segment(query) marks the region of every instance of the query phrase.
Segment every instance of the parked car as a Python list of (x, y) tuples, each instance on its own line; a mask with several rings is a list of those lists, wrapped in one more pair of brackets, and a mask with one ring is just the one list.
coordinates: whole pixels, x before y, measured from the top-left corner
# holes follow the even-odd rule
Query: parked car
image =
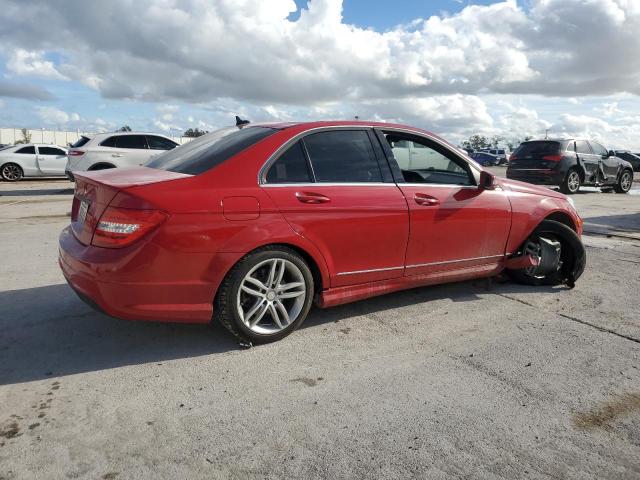
[(508, 163), (508, 158), (509, 160), (510, 153), (508, 149), (500, 148), (487, 148), (479, 150), (482, 152), (497, 156), (499, 160), (499, 164), (504, 164)]
[(0, 175), (4, 181), (18, 181), (25, 177), (43, 177), (64, 176), (67, 157), (67, 149), (55, 145), (37, 144), (31, 143), (29, 144), (21, 144), (7, 147), (0, 150)]
[(631, 164), (634, 171), (640, 171), (640, 155), (632, 153), (627, 150), (616, 150), (615, 155), (620, 158), (627, 161)]
[(619, 193), (626, 193), (630, 190), (633, 180), (633, 168), (629, 162), (616, 156), (613, 151), (609, 151), (598, 142), (582, 139), (548, 139), (523, 142), (511, 155), (507, 171), (507, 178), (537, 184), (559, 186), (563, 193), (572, 194), (577, 193), (581, 185), (592, 185), (606, 190), (614, 190)]
[[(585, 250), (581, 242), (582, 222), (570, 199), (559, 192), (493, 176), (447, 142), (426, 131), (402, 125), (360, 122), (314, 122), (310, 123), (277, 123), (224, 128), (198, 138), (137, 168), (77, 173), (70, 225), (60, 233), (59, 264), (69, 284), (85, 301), (110, 315), (127, 319), (207, 323), (215, 318), (242, 341), (269, 342), (283, 338), (301, 325), (313, 303), (324, 308), (408, 288), (496, 275), (505, 269), (518, 283), (572, 286), (585, 267)], [(406, 150), (406, 141), (431, 152), (416, 167), (398, 159)]]
[(158, 134), (128, 132), (100, 133), (92, 137), (83, 136), (69, 148), (66, 170), (68, 177), (73, 181), (75, 172), (82, 171), (100, 170), (118, 167), (142, 165), (154, 156), (165, 151), (175, 148), (178, 144), (169, 138)]
[(474, 152), (470, 154), (469, 153), (469, 157), (476, 161), (478, 163), (483, 166), (495, 166), (500, 164), (500, 159), (495, 155), (489, 153), (483, 152)]

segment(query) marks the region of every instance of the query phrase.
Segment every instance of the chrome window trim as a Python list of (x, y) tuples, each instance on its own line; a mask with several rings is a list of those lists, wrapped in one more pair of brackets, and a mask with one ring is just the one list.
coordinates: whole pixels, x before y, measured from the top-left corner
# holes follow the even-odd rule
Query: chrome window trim
[(383, 186), (397, 188), (397, 186), (395, 183), (373, 182), (369, 183), (349, 182), (342, 183), (330, 182), (325, 183), (321, 182), (306, 182), (302, 183), (290, 183), (268, 184), (259, 185), (262, 187), (274, 188), (283, 187), (337, 187), (344, 186), (353, 187), (357, 186), (360, 187), (364, 186), (371, 187), (369, 186), (379, 187)]
[(506, 255), (492, 255), (490, 256), (486, 256), (469, 258), (454, 260), (445, 261), (437, 262), (433, 262), (422, 264), (408, 265), (404, 268), (417, 268), (429, 266), (449, 264), (454, 263), (458, 263), (467, 261), (471, 261), (496, 258), (502, 258)]

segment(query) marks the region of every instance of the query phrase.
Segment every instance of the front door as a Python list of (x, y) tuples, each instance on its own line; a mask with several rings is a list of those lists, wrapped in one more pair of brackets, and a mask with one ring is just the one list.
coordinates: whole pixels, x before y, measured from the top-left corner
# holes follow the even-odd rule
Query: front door
[(407, 250), (405, 275), (431, 275), (440, 273), (446, 278), (447, 273), (460, 271), (470, 267), (495, 266), (503, 259), (511, 221), (511, 208), (505, 193), (500, 190), (483, 190), (476, 186), (478, 173), (462, 158), (441, 142), (425, 137), (394, 131), (384, 131), (385, 136), (391, 140), (390, 145), (402, 138), (410, 138), (414, 145), (421, 144), (421, 162), (413, 162), (410, 170), (402, 169), (403, 179), (398, 185), (407, 200), (410, 213), (410, 237)]
[(588, 142), (584, 140), (576, 140), (575, 144), (577, 157), (584, 169), (585, 175), (584, 183), (591, 183), (595, 181), (597, 177), (601, 156), (593, 154)]
[(67, 160), (66, 152), (59, 148), (51, 146), (38, 146), (38, 165), (41, 172), (47, 175), (63, 176), (65, 171)]
[(370, 132), (365, 129), (330, 129), (308, 135), (291, 145), (270, 167), (263, 182), (263, 187), (295, 232), (312, 242), (323, 254), (331, 275), (331, 288), (394, 278), (403, 276), (405, 254), (409, 233), (409, 219), (407, 203), (396, 183), (384, 183), (381, 168), (389, 168), (376, 155), (372, 147)]

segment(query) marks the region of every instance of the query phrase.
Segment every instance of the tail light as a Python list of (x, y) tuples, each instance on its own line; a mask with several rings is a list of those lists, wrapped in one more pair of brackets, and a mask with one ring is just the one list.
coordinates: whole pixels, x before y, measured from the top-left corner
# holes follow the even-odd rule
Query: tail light
[(80, 150), (71, 150), (69, 151), (68, 152), (68, 156), (80, 156), (84, 155), (85, 152)]
[(514, 154), (513, 154), (509, 156), (508, 161), (510, 162), (518, 159), (517, 158)]
[(133, 209), (114, 207), (107, 207), (97, 224), (93, 236), (92, 245), (100, 247), (113, 248), (120, 248), (131, 244), (159, 226), (169, 216), (165, 213), (158, 210), (149, 210)]
[(542, 159), (555, 162), (558, 162), (562, 160), (562, 155), (547, 155), (542, 157), (544, 158)]

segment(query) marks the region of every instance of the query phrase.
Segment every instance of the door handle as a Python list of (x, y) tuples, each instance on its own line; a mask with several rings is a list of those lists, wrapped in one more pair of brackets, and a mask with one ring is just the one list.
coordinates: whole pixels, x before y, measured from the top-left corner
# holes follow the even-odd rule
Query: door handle
[(110, 156), (114, 157), (121, 157), (124, 155), (117, 153), (115, 153)]
[(315, 204), (326, 203), (330, 202), (330, 198), (325, 196), (321, 194), (310, 192), (296, 192), (296, 197), (300, 202), (304, 203)]
[(416, 193), (414, 196), (414, 200), (417, 204), (425, 206), (435, 206), (440, 204), (440, 201), (436, 198), (429, 195), (420, 193)]

